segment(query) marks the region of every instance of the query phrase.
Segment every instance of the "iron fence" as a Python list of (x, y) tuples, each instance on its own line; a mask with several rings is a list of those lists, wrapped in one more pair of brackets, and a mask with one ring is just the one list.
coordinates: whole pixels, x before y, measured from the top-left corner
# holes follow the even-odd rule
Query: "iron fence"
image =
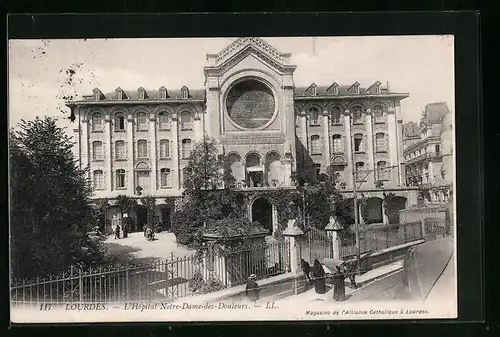
[[(420, 222), (415, 222), (411, 223), (390, 225), (372, 225), (360, 227), (359, 234), (360, 253), (375, 252), (402, 244), (416, 241), (423, 238), (422, 225)], [(354, 255), (357, 253), (355, 236), (352, 231), (341, 232), (341, 257), (346, 257)]]
[(425, 236), (427, 240), (434, 238), (440, 238), (449, 235), (450, 229), (450, 225), (446, 223), (444, 219), (438, 218), (425, 218), (424, 221), (424, 228)]
[(333, 256), (333, 243), (332, 239), (325, 231), (321, 231), (315, 228), (311, 228), (299, 239), (300, 244), (299, 249), (299, 260), (303, 259), (307, 261), (312, 262), (317, 258), (320, 262), (325, 258), (329, 258)]
[(103, 267), (86, 270), (71, 267), (68, 272), (43, 278), (13, 282), (11, 286), (11, 300), (13, 304), (65, 303), (98, 302), (107, 303), (133, 301), (166, 301), (178, 298), (217, 290), (245, 283), (249, 275), (255, 273), (259, 279), (290, 271), (290, 257), (289, 244), (284, 241), (250, 248), (245, 248), (224, 252), (213, 252), (209, 255), (198, 255), (179, 257), (172, 255), (168, 258), (141, 265), (124, 265)]

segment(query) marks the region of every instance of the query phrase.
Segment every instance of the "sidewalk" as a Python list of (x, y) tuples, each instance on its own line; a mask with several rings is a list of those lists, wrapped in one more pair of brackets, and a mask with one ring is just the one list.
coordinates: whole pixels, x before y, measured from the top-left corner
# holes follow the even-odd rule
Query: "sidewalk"
[[(366, 296), (366, 291), (372, 292), (369, 290), (371, 284), (380, 279), (386, 277), (395, 273), (403, 269), (403, 261), (401, 260), (372, 270), (360, 276), (356, 277), (356, 282), (362, 287), (355, 289), (350, 287), (349, 283), (346, 284), (346, 296), (348, 297), (346, 301), (356, 301), (363, 292), (364, 294), (363, 298), (370, 296)], [(322, 295), (316, 294), (314, 287), (305, 292), (276, 301), (277, 304), (281, 306), (307, 304), (322, 301), (326, 302), (332, 300), (333, 302), (333, 288), (330, 288), (326, 294)]]

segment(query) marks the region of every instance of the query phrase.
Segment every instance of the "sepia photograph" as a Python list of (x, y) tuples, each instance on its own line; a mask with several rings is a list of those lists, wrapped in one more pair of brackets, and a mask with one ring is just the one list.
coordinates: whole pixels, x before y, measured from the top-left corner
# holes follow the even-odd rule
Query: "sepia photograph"
[(454, 318), (458, 316), (456, 245), (455, 75), (453, 35), (396, 35), (392, 36), (349, 36), (71, 39), (11, 39), (8, 43), (9, 194), (10, 220), (10, 317), (13, 323), (65, 323), (122, 322), (376, 320)]

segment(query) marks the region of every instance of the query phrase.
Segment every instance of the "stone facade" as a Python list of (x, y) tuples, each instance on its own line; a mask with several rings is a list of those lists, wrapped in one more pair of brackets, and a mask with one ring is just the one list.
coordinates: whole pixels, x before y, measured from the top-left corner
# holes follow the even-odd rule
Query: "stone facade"
[(306, 87), (295, 87), (293, 76), (296, 66), (290, 63), (291, 55), (278, 51), (261, 39), (245, 37), (239, 39), (217, 54), (207, 54), (207, 64), (204, 68), (205, 86), (204, 90), (194, 90), (184, 87), (179, 90), (173, 90), (162, 87), (157, 90), (146, 90), (141, 87), (135, 91), (125, 91), (118, 87), (113, 93), (104, 94), (98, 89), (82, 100), (68, 103), (76, 117), (77, 127), (74, 131), (78, 143), (76, 151), (82, 167), (89, 167), (89, 174), (94, 186), (94, 197), (114, 199), (119, 195), (135, 197), (148, 195), (159, 198), (182, 195), (183, 174), (190, 151), (195, 143), (208, 136), (217, 140), (219, 153), (225, 158), (225, 169), (231, 169), (240, 189), (294, 188), (297, 175), (307, 181), (314, 181), (331, 166), (340, 175), (339, 188), (345, 193), (351, 193), (355, 182), (367, 190), (375, 190), (378, 182), (383, 182), (384, 189), (395, 190), (405, 189), (405, 161), (403, 156), (401, 100), (409, 96), (404, 93), (393, 93), (377, 82), (363, 89), (358, 82), (345, 86), (336, 83), (323, 87), (312, 84)]

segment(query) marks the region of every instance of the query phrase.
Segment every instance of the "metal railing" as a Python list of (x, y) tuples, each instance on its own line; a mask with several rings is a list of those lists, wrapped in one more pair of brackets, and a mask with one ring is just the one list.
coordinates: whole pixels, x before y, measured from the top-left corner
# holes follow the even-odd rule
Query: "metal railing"
[(125, 265), (101, 267), (87, 270), (82, 270), (72, 266), (67, 273), (29, 280), (13, 281), (11, 285), (11, 300), (13, 304), (65, 303), (98, 302), (107, 303), (133, 301), (165, 301), (187, 296), (213, 291), (238, 285), (245, 283), (250, 274), (256, 274), (259, 279), (290, 271), (290, 248), (288, 242), (280, 242), (207, 254), (179, 257), (172, 255), (168, 258), (141, 265)]

